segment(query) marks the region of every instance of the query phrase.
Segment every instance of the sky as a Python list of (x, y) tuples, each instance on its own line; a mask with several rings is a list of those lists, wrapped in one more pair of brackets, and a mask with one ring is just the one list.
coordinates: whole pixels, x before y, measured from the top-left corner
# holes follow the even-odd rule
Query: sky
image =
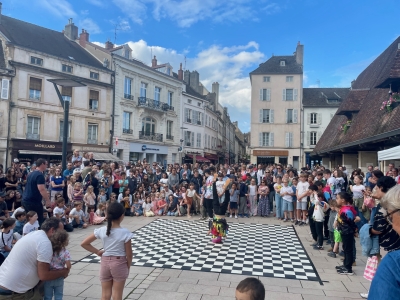
[(308, 0), (282, 0), (278, 1), (262, 0), (78, 0), (2, 0), (2, 14), (55, 30), (61, 31), (72, 17), (80, 32), (83, 27), (90, 35), (90, 41), (103, 43), (109, 40), (118, 45), (128, 43), (133, 50), (133, 57), (151, 65), (151, 54), (156, 55), (159, 63), (169, 62), (177, 73), (180, 63), (190, 71), (197, 70), (200, 74), (200, 81), (211, 91), (212, 82), (220, 82), (220, 103), (227, 107), (232, 121), (238, 121), (240, 129), (244, 132), (250, 131), (250, 99), (251, 87), (249, 73), (273, 55), (289, 55), (293, 54), (299, 41), (304, 45), (304, 87), (349, 87), (351, 81), (400, 35), (400, 27), (396, 14), (391, 15), (391, 11), (398, 11), (399, 5), (398, 0), (375, 1), (371, 0), (340, 0), (330, 1)]

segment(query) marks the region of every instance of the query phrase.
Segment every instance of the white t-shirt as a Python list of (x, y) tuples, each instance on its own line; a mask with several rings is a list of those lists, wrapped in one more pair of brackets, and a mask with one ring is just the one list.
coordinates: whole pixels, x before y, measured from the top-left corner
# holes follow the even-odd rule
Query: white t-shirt
[[(5, 251), (4, 246), (7, 246), (11, 248), (12, 244), (13, 236), (13, 231), (12, 229), (7, 233), (0, 232), (0, 251)], [(4, 244), (3, 242), (4, 239)]]
[(129, 241), (133, 238), (133, 234), (128, 229), (124, 228), (112, 228), (109, 236), (106, 235), (107, 227), (105, 226), (94, 230), (94, 234), (96, 238), (102, 240), (104, 251), (103, 256), (126, 256), (125, 247), (125, 243)]
[[(281, 196), (284, 193), (291, 193), (292, 195), (293, 191), (292, 187), (288, 186), (282, 186), (281, 190), (280, 191)], [(291, 202), (293, 201), (293, 199), (291, 195), (290, 195), (285, 195), (281, 197), (286, 201)]]
[(362, 191), (365, 190), (365, 189), (364, 185), (358, 185), (360, 186), (354, 185), (352, 186), (353, 198), (363, 198), (363, 196)]
[(36, 286), (39, 282), (37, 261), (50, 264), (53, 254), (51, 242), (43, 230), (39, 230), (29, 234), (18, 241), (14, 246), (12, 250), (0, 268), (0, 285), (16, 293), (24, 293)]
[(38, 221), (34, 221), (36, 222), (34, 224), (30, 224), (28, 221), (24, 226), (23, 229), (23, 235), (29, 234), (30, 232), (37, 231), (39, 227), (39, 225)]
[[(57, 214), (61, 216), (62, 215), (64, 214), (65, 210), (64, 208), (56, 207), (55, 207), (53, 211), (53, 214), (56, 215), (57, 215)], [(64, 217), (65, 219), (65, 216)]]
[[(297, 191), (298, 195), (304, 194), (308, 189), (309, 188), (309, 184), (306, 180), (306, 182), (303, 182), (299, 181), (297, 185)], [(301, 197), (301, 202), (307, 202), (307, 196), (306, 196), (302, 198)]]
[(69, 215), (70, 215), (69, 221), (71, 224), (73, 220), (74, 219), (70, 217), (74, 216), (80, 216), (80, 218), (79, 219), (83, 221), (85, 215), (82, 209), (79, 211), (76, 210), (76, 208), (73, 208), (70, 213)]

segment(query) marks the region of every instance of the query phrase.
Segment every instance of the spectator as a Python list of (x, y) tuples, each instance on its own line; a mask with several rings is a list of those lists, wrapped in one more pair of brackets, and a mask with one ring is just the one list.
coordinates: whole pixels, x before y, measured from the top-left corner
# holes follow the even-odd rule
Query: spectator
[(236, 300), (264, 300), (265, 298), (265, 290), (264, 286), (261, 282), (261, 281), (256, 278), (247, 278), (243, 280), (238, 284), (238, 285), (235, 292)]

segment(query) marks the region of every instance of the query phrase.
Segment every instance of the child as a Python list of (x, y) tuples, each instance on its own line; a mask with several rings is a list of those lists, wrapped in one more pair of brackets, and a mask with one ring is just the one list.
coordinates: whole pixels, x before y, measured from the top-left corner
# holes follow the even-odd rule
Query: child
[(132, 202), (132, 195), (130, 194), (130, 190), (128, 187), (124, 187), (118, 197), (118, 203), (120, 203), (124, 206), (125, 210), (125, 215), (128, 216), (133, 216), (133, 212), (131, 208)]
[(102, 224), (105, 219), (106, 219), (104, 215), (103, 217), (102, 214), (104, 214), (100, 208), (100, 204), (102, 208), (104, 211), (104, 205), (100, 203), (99, 205), (99, 209), (95, 212), (94, 213), (94, 208), (91, 208), (90, 216), (90, 220), (92, 225), (97, 225)]
[(343, 266), (336, 267), (338, 274), (343, 275), (354, 275), (352, 270), (353, 260), (354, 234), (356, 233), (357, 229), (355, 222), (356, 212), (353, 206), (353, 201), (350, 195), (344, 192), (339, 192), (336, 196), (337, 203), (340, 208), (337, 221), (338, 226), (338, 230), (340, 233), (343, 244), (344, 255), (344, 259)]
[[(92, 234), (83, 241), (81, 245), (86, 250), (96, 254), (101, 257), (100, 279), (102, 286), (102, 295), (101, 299), (113, 299), (117, 300), (122, 299), (126, 279), (128, 278), (130, 267), (132, 263), (132, 250), (131, 241), (133, 234), (126, 229), (121, 227), (121, 223), (124, 218), (124, 213), (125, 209), (118, 203), (110, 203), (107, 212), (107, 226), (95, 229), (94, 234)], [(90, 244), (97, 239), (101, 239), (104, 250), (97, 249)]]
[(314, 247), (318, 245), (318, 235), (316, 229), (315, 221), (313, 217), (315, 206), (315, 204), (318, 200), (318, 187), (314, 184), (308, 187), (308, 193), (310, 200), (310, 202), (307, 215), (308, 215), (310, 231), (313, 239), (313, 243), (309, 245)]
[[(301, 174), (299, 178), (300, 180), (297, 185), (297, 189), (296, 193), (297, 199), (297, 222), (294, 224), (301, 226), (306, 224), (307, 212), (307, 199), (308, 189), (310, 185), (309, 184), (306, 180), (307, 180), (307, 175), (305, 174)], [(301, 219), (301, 217), (302, 213), (303, 215)]]
[(144, 202), (143, 205), (143, 215), (146, 217), (153, 217), (154, 215), (154, 214), (152, 210), (151, 198), (147, 196), (145, 204)]
[(264, 286), (260, 280), (256, 278), (249, 277), (241, 281), (238, 285), (235, 292), (236, 299), (241, 300), (264, 300), (265, 298), (265, 290)]
[(235, 217), (237, 220), (238, 216), (238, 207), (239, 195), (239, 191), (237, 188), (237, 184), (235, 183), (233, 183), (229, 192), (230, 194), (230, 216), (228, 217), (232, 218), (232, 215), (235, 214)]
[(101, 217), (105, 217), (105, 203), (99, 203), (98, 206), (98, 210), (97, 208), (96, 215), (97, 215)]
[(198, 219), (203, 220), (205, 220), (207, 216), (206, 207), (205, 209), (204, 202), (204, 198), (206, 190), (206, 183), (204, 183), (202, 187), (200, 189), (200, 213), (201, 217)]
[[(53, 251), (53, 255), (50, 264), (50, 270), (59, 270), (65, 267), (69, 270), (71, 269), (71, 259), (70, 254), (66, 247), (68, 244), (68, 234), (66, 231), (58, 230), (51, 236), (50, 240), (52, 244)], [(53, 293), (54, 295), (54, 299), (63, 299), (64, 277), (60, 277), (60, 278), (44, 282), (44, 300), (49, 300), (53, 299)]]
[(335, 258), (337, 253), (338, 247), (337, 247), (336, 251), (334, 250), (335, 246), (335, 228), (334, 224), (336, 220), (337, 216), (337, 204), (336, 200), (329, 200), (329, 205), (331, 209), (329, 217), (328, 226), (328, 228), (330, 236), (329, 240), (331, 241), (330, 245), (331, 245), (330, 249), (328, 251), (328, 256)]
[(295, 212), (297, 211), (296, 207), (297, 209), (297, 198), (296, 194), (297, 190), (298, 178), (293, 178), (292, 181), (292, 185), (291, 185), (293, 192), (292, 200), (293, 206), (293, 211)]
[(159, 200), (157, 202), (157, 211), (158, 209), (157, 214), (160, 216), (165, 215), (166, 211), (167, 204), (164, 198), (159, 198)]
[(282, 198), (282, 205), (284, 213), (284, 220), (282, 221), (287, 222), (288, 220), (288, 214), (290, 217), (290, 221), (294, 223), (293, 216), (293, 206), (292, 201), (293, 191), (292, 187), (288, 186), (288, 179), (284, 178), (282, 182), (284, 184), (283, 185), (280, 190), (280, 195)]
[(169, 202), (167, 215), (170, 216), (176, 216), (177, 214), (177, 205), (178, 201), (171, 193), (168, 197)]
[(315, 245), (313, 249), (316, 250), (323, 250), (323, 229), (325, 217), (324, 213), (328, 208), (323, 192), (317, 192), (316, 194), (317, 198), (314, 202), (314, 208), (313, 215), (314, 225), (316, 230), (317, 236), (317, 245)]
[(140, 197), (135, 197), (138, 196), (136, 193), (134, 200), (134, 202), (131, 208), (132, 212), (135, 216), (141, 216), (143, 213), (142, 203), (141, 205), (138, 200), (140, 199), (138, 198)]
[(15, 226), (16, 220), (12, 218), (6, 218), (8, 219), (4, 220), (1, 226), (0, 250), (0, 252), (3, 256), (5, 258), (8, 256), (12, 248), (13, 236), (13, 230)]
[(239, 177), (239, 209), (238, 216), (241, 217), (248, 217), (247, 196), (248, 188), (245, 182), (246, 178), (246, 176), (242, 176), (244, 177)]
[(104, 205), (107, 200), (107, 197), (106, 192), (104, 188), (102, 188), (101, 187), (100, 192), (98, 196), (98, 203), (103, 203)]
[(190, 213), (194, 198), (198, 196), (197, 195), (195, 188), (194, 190), (194, 183), (190, 183), (189, 188), (190, 189), (186, 191), (186, 198), (185, 196), (187, 207), (188, 205), (188, 217), (190, 217)]
[(250, 216), (256, 216), (257, 214), (257, 188), (256, 181), (253, 177), (250, 182), (250, 185), (248, 185), (248, 197), (250, 205), (249, 209), (250, 213)]
[(23, 234), (23, 228), (26, 222), (26, 213), (23, 211), (18, 211), (15, 215), (16, 220), (16, 224), (14, 230), (15, 233), (17, 233), (22, 236)]
[(23, 234), (24, 236), (31, 232), (38, 230), (39, 226), (38, 220), (37, 222), (38, 217), (37, 213), (34, 211), (29, 211), (26, 215), (27, 223), (24, 225), (23, 230)]
[(92, 185), (88, 186), (86, 193), (84, 196), (83, 200), (85, 204), (85, 213), (87, 214), (92, 209), (94, 209), (96, 196), (94, 192), (94, 189)]
[(75, 202), (82, 204), (83, 202), (84, 195), (83, 192), (82, 184), (80, 182), (76, 182), (74, 185), (74, 189), (72, 195), (73, 200), (73, 204), (74, 206)]
[(86, 222), (85, 221), (85, 215), (83, 211), (82, 210), (82, 204), (78, 202), (76, 202), (74, 203), (74, 207), (71, 211), (69, 215), (69, 222), (72, 224), (73, 228), (85, 228), (88, 226)]
[(361, 184), (364, 178), (360, 175), (355, 175), (353, 181), (354, 181), (354, 185), (350, 185), (350, 190), (352, 191), (353, 195), (353, 201), (357, 214), (361, 219), (362, 221), (357, 223), (358, 230), (360, 230), (363, 225), (368, 222), (370, 218), (370, 214), (369, 210), (365, 209), (365, 206), (363, 210), (364, 202), (364, 197), (365, 189), (364, 185)]
[(58, 198), (56, 201), (56, 205), (58, 205), (54, 208), (53, 215), (60, 219), (64, 226), (64, 230), (65, 230), (68, 232), (72, 232), (73, 230), (73, 229), (72, 225), (68, 223), (66, 216), (66, 211), (65, 202), (64, 198)]
[(282, 177), (278, 175), (277, 177), (276, 175), (276, 183), (274, 184), (275, 196), (276, 214), (277, 219), (279, 220), (283, 220), (283, 209), (282, 205), (283, 205), (282, 201), (283, 201), (281, 197), (280, 192), (282, 185)]
[(150, 199), (151, 199), (152, 211), (155, 214), (153, 215), (157, 215), (157, 204), (158, 200), (156, 198), (154, 194), (151, 194)]

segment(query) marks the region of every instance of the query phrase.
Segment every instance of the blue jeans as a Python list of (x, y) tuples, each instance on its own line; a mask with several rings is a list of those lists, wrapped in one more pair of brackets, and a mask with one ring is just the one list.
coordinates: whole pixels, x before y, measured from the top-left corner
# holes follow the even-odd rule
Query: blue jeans
[(279, 218), (283, 218), (283, 200), (280, 194), (276, 193), (275, 195), (276, 211), (276, 217)]
[(64, 278), (62, 277), (59, 278), (54, 280), (44, 282), (44, 300), (52, 300), (53, 298), (53, 292), (54, 294), (54, 300), (63, 300), (63, 296)]
[(82, 228), (84, 223), (81, 219), (79, 222), (79, 224), (74, 218), (72, 222), (72, 227), (75, 228)]
[(369, 224), (373, 225), (372, 226), (374, 225), (374, 221), (376, 213), (377, 207), (375, 207), (371, 209), (371, 215)]

